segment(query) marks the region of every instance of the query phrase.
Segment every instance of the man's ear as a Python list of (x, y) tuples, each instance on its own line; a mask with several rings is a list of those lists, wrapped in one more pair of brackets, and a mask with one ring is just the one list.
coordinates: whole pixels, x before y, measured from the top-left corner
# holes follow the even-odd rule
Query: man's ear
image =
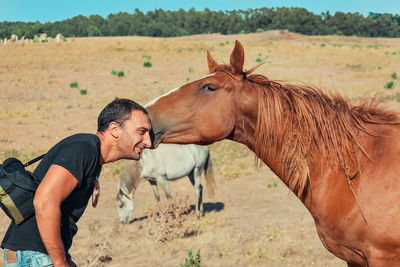
[(119, 124), (116, 122), (111, 122), (109, 125), (108, 129), (110, 133), (114, 138), (118, 138), (120, 137), (122, 128), (121, 128), (120, 124)]

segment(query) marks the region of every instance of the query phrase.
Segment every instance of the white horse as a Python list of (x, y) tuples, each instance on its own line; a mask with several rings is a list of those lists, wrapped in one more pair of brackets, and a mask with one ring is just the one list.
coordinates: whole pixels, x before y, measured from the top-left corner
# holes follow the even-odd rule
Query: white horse
[(126, 168), (122, 177), (119, 190), (117, 197), (118, 211), (121, 222), (125, 223), (131, 220), (134, 207), (133, 197), (141, 178), (148, 180), (152, 187), (155, 198), (158, 202), (160, 198), (157, 187), (157, 182), (159, 182), (164, 190), (167, 198), (171, 197), (168, 180), (175, 180), (188, 176), (195, 189), (197, 200), (195, 207), (196, 214), (200, 215), (199, 211), (203, 211), (201, 176), (203, 172), (207, 183), (207, 188), (210, 195), (214, 194), (215, 181), (213, 176), (211, 159), (209, 153), (208, 146), (192, 145), (160, 144), (157, 149), (151, 150), (147, 149), (143, 151), (139, 161), (131, 161)]

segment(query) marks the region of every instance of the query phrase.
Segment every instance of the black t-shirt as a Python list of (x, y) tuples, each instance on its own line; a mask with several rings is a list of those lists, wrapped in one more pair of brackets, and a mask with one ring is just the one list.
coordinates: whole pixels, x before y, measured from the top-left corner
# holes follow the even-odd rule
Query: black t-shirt
[[(94, 183), (98, 177), (101, 171), (100, 160), (100, 139), (95, 134), (76, 134), (64, 139), (51, 148), (34, 171), (34, 174), (41, 180), (43, 179), (51, 165), (55, 164), (63, 167), (73, 174), (78, 181), (78, 185), (66, 199), (61, 203), (61, 236), (64, 247), (67, 252), (71, 246), (73, 237), (76, 233), (78, 228), (76, 223), (82, 215), (94, 190)], [(11, 223), (0, 247), (12, 250), (29, 250), (36, 251), (48, 254), (46, 249), (40, 237), (35, 215), (19, 225)]]

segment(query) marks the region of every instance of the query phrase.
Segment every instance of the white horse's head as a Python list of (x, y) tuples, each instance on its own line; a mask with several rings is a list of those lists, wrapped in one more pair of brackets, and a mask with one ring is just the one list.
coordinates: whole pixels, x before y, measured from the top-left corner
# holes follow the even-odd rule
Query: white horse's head
[(117, 196), (118, 213), (120, 218), (120, 221), (124, 224), (131, 221), (132, 220), (132, 216), (134, 209), (134, 201), (125, 193), (121, 191), (121, 188)]

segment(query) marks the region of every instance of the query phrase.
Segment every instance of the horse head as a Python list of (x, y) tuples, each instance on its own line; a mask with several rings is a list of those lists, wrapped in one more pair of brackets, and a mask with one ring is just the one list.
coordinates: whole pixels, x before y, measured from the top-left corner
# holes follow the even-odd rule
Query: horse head
[(118, 193), (116, 198), (117, 202), (118, 212), (120, 220), (123, 224), (127, 223), (127, 222), (131, 221), (134, 209), (134, 201), (125, 193), (120, 189)]
[[(230, 56), (230, 65), (218, 64), (207, 50), (207, 59), (209, 71), (209, 75), (175, 89), (151, 101), (145, 106), (149, 113), (152, 123), (154, 134), (154, 145), (157, 146), (160, 142), (169, 143), (192, 143), (206, 145), (226, 138), (236, 140), (240, 142), (243, 137), (243, 131), (248, 132), (248, 124), (240, 114), (246, 114), (252, 117), (256, 116), (254, 97), (249, 97), (253, 93), (242, 85), (247, 74), (243, 72), (244, 56), (244, 50), (240, 42), (236, 41), (235, 46)], [(235, 100), (240, 98), (240, 102)]]

